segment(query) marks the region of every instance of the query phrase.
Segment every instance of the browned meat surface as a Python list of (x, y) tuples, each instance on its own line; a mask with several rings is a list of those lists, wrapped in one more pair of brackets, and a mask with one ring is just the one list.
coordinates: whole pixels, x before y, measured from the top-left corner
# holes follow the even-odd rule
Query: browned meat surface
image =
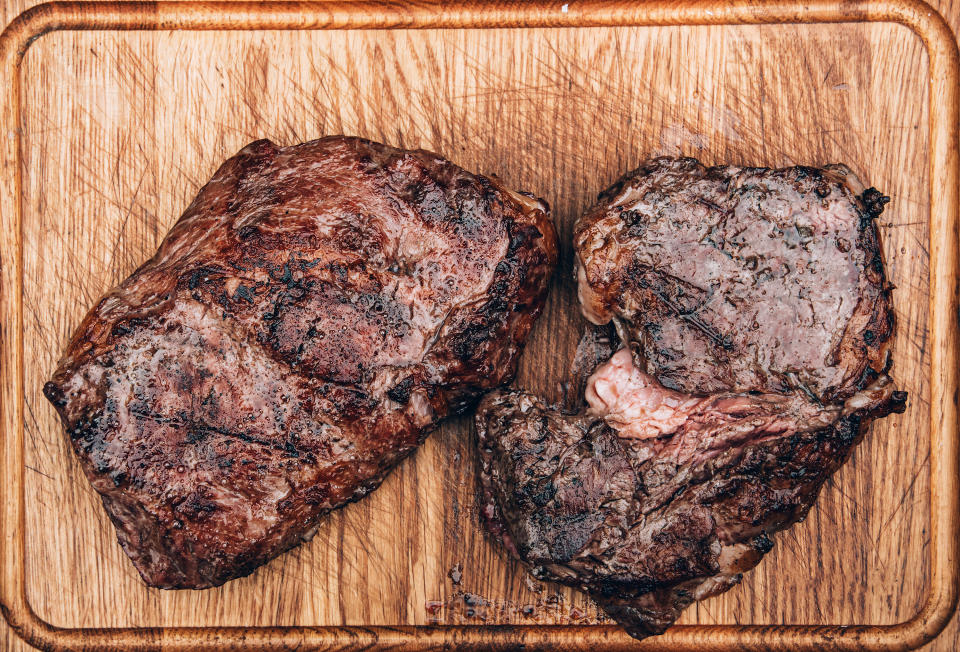
[(565, 413), (522, 391), (497, 391), (483, 400), (477, 414), (482, 514), (490, 531), (538, 577), (582, 588), (636, 638), (663, 632), (689, 603), (729, 589), (773, 547), (771, 536), (806, 516), (825, 480), (842, 465), (873, 419), (904, 410), (906, 397), (887, 376), (894, 322), (874, 221), (887, 200), (874, 190), (865, 190), (844, 167), (775, 169), (705, 168), (691, 159), (658, 159), (645, 164), (600, 195), (600, 203), (577, 223), (575, 241), (582, 308), (593, 322), (610, 325), (587, 332), (573, 366), (579, 374), (572, 386), (582, 387), (587, 408), (576, 414)]
[(617, 319), (629, 328), (629, 339), (642, 345), (644, 369), (666, 386), (691, 393), (731, 391), (788, 391), (799, 388), (825, 402), (843, 399), (852, 394), (870, 369), (882, 370), (894, 324), (877, 233), (871, 223), (888, 200), (875, 190), (868, 190), (842, 165), (820, 169), (797, 167), (776, 170), (728, 167), (706, 168), (692, 158), (651, 160), (603, 192), (597, 205), (578, 221), (575, 231), (580, 296), (585, 316), (598, 325)]
[(77, 330), (44, 393), (58, 410), (82, 465), (116, 527), (120, 543), (148, 585), (166, 588), (204, 588), (244, 575), (313, 534), (323, 514), (370, 492), (445, 416), (467, 409), (480, 394), (513, 378), (522, 346), (541, 308), (557, 254), (556, 235), (544, 202), (502, 188), (495, 180), (471, 174), (428, 151), (403, 151), (356, 138), (330, 137), (289, 148), (255, 141), (222, 165), (164, 240), (155, 256), (97, 303)]

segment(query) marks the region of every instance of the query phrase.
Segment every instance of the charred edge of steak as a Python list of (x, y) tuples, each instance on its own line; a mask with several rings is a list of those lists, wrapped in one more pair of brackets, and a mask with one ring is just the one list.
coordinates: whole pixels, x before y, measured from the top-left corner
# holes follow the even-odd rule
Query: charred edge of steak
[[(429, 358), (445, 367), (448, 376), (444, 389), (449, 398), (451, 414), (461, 414), (473, 407), (478, 397), (493, 387), (511, 382), (516, 374), (520, 355), (533, 324), (542, 312), (546, 295), (559, 256), (559, 241), (545, 202), (511, 192), (494, 183), (502, 203), (515, 203), (525, 211), (525, 220), (506, 219), (509, 241), (505, 257), (497, 265), (487, 295), (462, 315), (447, 321), (442, 328), (455, 330), (442, 346), (431, 351)], [(463, 382), (467, 377), (473, 382)]]

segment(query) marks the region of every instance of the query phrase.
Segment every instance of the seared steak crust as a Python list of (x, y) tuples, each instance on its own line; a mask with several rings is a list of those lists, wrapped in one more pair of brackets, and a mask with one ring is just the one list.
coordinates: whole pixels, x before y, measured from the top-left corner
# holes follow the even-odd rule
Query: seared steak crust
[(825, 403), (848, 398), (860, 385), (866, 373), (884, 368), (887, 344), (893, 332), (893, 314), (874, 220), (888, 200), (873, 188), (866, 190), (846, 167), (769, 169), (704, 166), (694, 159), (657, 158), (642, 165), (601, 194), (599, 203), (577, 222), (574, 233), (582, 307), (589, 320), (601, 324), (616, 319), (629, 325), (629, 339), (643, 347), (637, 362), (665, 386), (691, 393), (730, 391), (788, 391), (799, 388)]
[(482, 514), (488, 529), (538, 577), (582, 588), (637, 638), (663, 632), (689, 603), (729, 589), (773, 547), (771, 536), (806, 516), (824, 482), (846, 459), (873, 419), (904, 410), (906, 397), (888, 376), (894, 321), (874, 220), (887, 200), (875, 190), (865, 190), (846, 168), (706, 168), (693, 159), (656, 159), (639, 167), (612, 186), (574, 228), (581, 309), (592, 322), (616, 326), (588, 331), (578, 350), (572, 387), (582, 388), (588, 409), (570, 415), (522, 391), (496, 391), (482, 401), (477, 413)]
[(156, 255), (101, 300), (80, 324), (44, 393), (58, 410), (88, 479), (100, 494), (123, 547), (148, 585), (166, 588), (204, 588), (244, 575), (310, 536), (324, 513), (366, 494), (447, 415), (467, 409), (480, 394), (513, 378), (521, 348), (540, 309), (557, 256), (557, 238), (544, 202), (503, 189), (495, 180), (473, 175), (430, 152), (400, 150), (356, 138), (330, 137), (288, 148), (257, 140), (224, 163), (163, 241)]

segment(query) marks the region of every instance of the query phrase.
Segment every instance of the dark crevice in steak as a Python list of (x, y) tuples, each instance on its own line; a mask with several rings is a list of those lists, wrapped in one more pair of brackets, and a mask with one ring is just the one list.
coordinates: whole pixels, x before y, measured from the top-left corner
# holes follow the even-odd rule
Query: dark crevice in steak
[(524, 341), (541, 309), (557, 255), (556, 235), (544, 202), (510, 191), (426, 151), (404, 151), (356, 138), (331, 137), (287, 148), (257, 140), (223, 164), (162, 242), (155, 256), (97, 303), (80, 325), (44, 392), (60, 414), (82, 466), (117, 528), (119, 541), (148, 585), (166, 588), (204, 588), (239, 577), (312, 535), (322, 514), (365, 495), (447, 415), (467, 410), (483, 392), (512, 379)]
[(610, 358), (620, 347), (620, 340), (614, 327), (609, 324), (599, 326), (589, 325), (585, 328), (575, 353), (569, 373), (570, 381), (564, 385), (564, 393), (563, 408), (566, 413), (576, 414), (586, 406), (585, 395), (588, 378), (598, 366)]
[(728, 590), (773, 547), (772, 535), (806, 516), (825, 480), (842, 465), (873, 419), (904, 410), (906, 398), (888, 377), (894, 321), (874, 220), (887, 201), (875, 189), (866, 190), (846, 168), (706, 168), (693, 159), (654, 159), (618, 181), (575, 226), (575, 244), (580, 297), (585, 316), (601, 326), (587, 331), (577, 352), (571, 386), (583, 392), (585, 404), (569, 398), (563, 410), (522, 391), (498, 391), (484, 398), (477, 412), (482, 512), (488, 530), (539, 577), (585, 590), (636, 638), (663, 632), (691, 602)]

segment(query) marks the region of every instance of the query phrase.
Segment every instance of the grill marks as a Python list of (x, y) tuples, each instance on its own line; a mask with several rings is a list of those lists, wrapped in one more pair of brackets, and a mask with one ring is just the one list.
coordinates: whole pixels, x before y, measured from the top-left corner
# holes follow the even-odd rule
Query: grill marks
[(332, 137), (284, 149), (260, 140), (227, 161), (198, 195), (151, 260), (98, 303), (81, 324), (45, 392), (60, 413), (90, 481), (102, 495), (122, 545), (148, 584), (168, 588), (204, 588), (244, 574), (298, 543), (325, 512), (365, 495), (448, 414), (466, 408), (483, 392), (510, 379), (530, 326), (540, 310), (557, 254), (556, 236), (544, 204), (525, 200), (428, 152), (406, 152), (355, 138)]

